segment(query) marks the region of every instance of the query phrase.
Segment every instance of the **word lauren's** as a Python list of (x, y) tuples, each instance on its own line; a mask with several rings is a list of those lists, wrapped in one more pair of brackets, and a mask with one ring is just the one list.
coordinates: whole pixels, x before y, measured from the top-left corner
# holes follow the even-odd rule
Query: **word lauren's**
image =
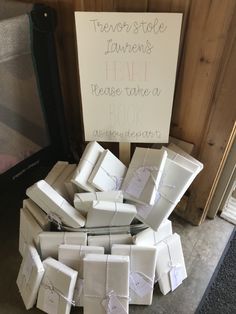
[(104, 53), (106, 55), (114, 53), (118, 53), (116, 54), (123, 53), (123, 54), (127, 53), (132, 54), (130, 53), (136, 54), (140, 53), (145, 54), (151, 54), (152, 51), (154, 47), (147, 39), (145, 43), (131, 43), (127, 42), (123, 44), (121, 44), (117, 42), (115, 42), (111, 39), (110, 38), (107, 42), (106, 49)]

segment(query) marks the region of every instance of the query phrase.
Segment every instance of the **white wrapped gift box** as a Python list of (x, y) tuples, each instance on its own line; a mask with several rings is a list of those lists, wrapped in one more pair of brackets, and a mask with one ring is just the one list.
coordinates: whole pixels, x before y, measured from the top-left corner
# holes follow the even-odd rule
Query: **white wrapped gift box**
[(23, 207), (26, 208), (35, 219), (40, 226), (44, 231), (48, 231), (50, 230), (50, 226), (51, 224), (45, 212), (35, 203), (30, 199), (27, 199), (23, 200)]
[[(80, 188), (79, 188), (74, 184), (71, 181), (74, 175), (77, 166), (64, 161), (58, 161), (53, 167), (48, 174), (44, 180), (50, 185), (54, 188), (54, 185), (59, 183), (59, 179), (60, 177), (61, 185), (63, 191), (62, 193), (58, 192), (63, 196), (64, 195), (69, 198), (69, 201), (72, 202), (73, 200), (74, 194), (80, 191)], [(64, 183), (64, 188), (63, 186)]]
[(184, 259), (180, 237), (179, 235), (175, 233), (169, 237), (157, 244), (156, 248), (157, 254), (156, 273), (156, 277), (158, 281), (161, 292), (165, 295), (169, 292), (175, 290), (182, 282), (187, 276)]
[(156, 231), (162, 222), (167, 219), (178, 203), (192, 182), (194, 178), (192, 171), (182, 166), (178, 163), (171, 159), (167, 158), (162, 178), (161, 183), (156, 194), (156, 201), (155, 205), (151, 206), (145, 205), (141, 205), (136, 204), (137, 214), (137, 218)]
[(200, 172), (203, 168), (203, 164), (192, 156), (185, 151), (177, 145), (173, 144), (175, 143), (171, 143), (168, 145), (168, 149), (169, 149), (173, 152), (182, 156), (194, 163), (198, 166)]
[(20, 210), (20, 216), (19, 245), (19, 251), (22, 256), (24, 256), (24, 252), (27, 245), (30, 244), (35, 244), (36, 248), (39, 249), (39, 234), (44, 231), (43, 230), (34, 218), (29, 212), (26, 208), (24, 208)]
[(83, 215), (87, 215), (89, 208), (91, 208), (91, 201), (96, 201), (94, 200), (101, 201), (121, 202), (123, 202), (123, 192), (120, 190), (116, 191), (100, 192), (75, 193), (74, 197), (74, 207), (80, 211)]
[(47, 175), (44, 180), (50, 185), (53, 185), (57, 179), (61, 174), (67, 166), (69, 163), (65, 161), (58, 161), (53, 167)]
[(152, 304), (153, 290), (155, 274), (156, 262), (156, 247), (151, 247), (131, 245), (124, 245), (116, 244), (112, 246), (112, 255), (118, 255), (129, 256), (130, 262), (129, 288), (130, 300), (130, 304), (137, 304), (150, 305)]
[(70, 201), (70, 196), (68, 193), (65, 183), (66, 182), (68, 186), (68, 183), (72, 185), (72, 184), (71, 180), (75, 172), (77, 165), (75, 164), (68, 164), (63, 170), (62, 172), (52, 185), (51, 185), (56, 192), (57, 192), (63, 197), (67, 200)]
[(110, 254), (112, 245), (115, 244), (133, 244), (133, 240), (131, 234), (111, 234), (107, 235), (100, 235), (88, 236), (88, 246), (99, 246), (104, 247), (105, 251), (106, 254)]
[(155, 231), (150, 228), (148, 228), (138, 233), (134, 236), (133, 237), (134, 244), (144, 246), (154, 246), (158, 244), (158, 243), (171, 235), (172, 235), (172, 224), (170, 220), (166, 219), (167, 220), (163, 221), (157, 230), (158, 231)]
[(106, 191), (119, 190), (122, 182), (124, 178), (127, 171), (127, 167), (113, 154), (108, 150), (105, 150), (105, 151), (101, 153), (100, 157), (89, 178), (88, 182), (97, 189), (101, 191)]
[(129, 257), (127, 256), (106, 255), (92, 254), (87, 254), (84, 259), (84, 314), (98, 314), (113, 313), (113, 311), (109, 311), (108, 308), (116, 308), (116, 313), (123, 314), (128, 314), (129, 306)]
[(82, 189), (80, 189), (71, 181), (71, 177), (70, 180), (67, 180), (64, 182), (65, 186), (68, 196), (70, 203), (73, 204), (74, 197), (75, 193), (77, 193)]
[(193, 178), (192, 180), (196, 177), (203, 168), (203, 164), (198, 161), (192, 157), (193, 158), (187, 158), (188, 156), (191, 157), (190, 155), (185, 154), (185, 156), (182, 155), (176, 152), (169, 148), (165, 148), (167, 147), (161, 149), (165, 150), (168, 154), (168, 158), (175, 161), (176, 162), (187, 169), (193, 172)]
[(120, 226), (129, 225), (132, 221), (136, 214), (136, 208), (134, 205), (115, 202), (103, 201), (92, 201), (90, 209), (88, 211), (86, 222), (86, 227), (93, 227), (116, 226)]
[(82, 279), (83, 279), (83, 258), (84, 258), (86, 254), (104, 254), (104, 247), (94, 246), (77, 245), (67, 244), (63, 244), (59, 246), (58, 253), (58, 260), (69, 267), (77, 271), (78, 271), (78, 277)]
[(83, 306), (83, 260), (86, 254), (104, 254), (104, 248), (102, 247), (94, 246), (72, 245), (64, 244), (66, 245), (61, 245), (59, 246), (58, 255), (58, 260), (64, 264), (77, 271), (78, 271), (78, 275), (73, 298), (76, 306)]
[(78, 228), (84, 226), (85, 222), (85, 218), (73, 207), (60, 195), (46, 182), (43, 180), (41, 180), (36, 183), (27, 189), (26, 192), (27, 196), (31, 198), (36, 204), (44, 210), (47, 214), (56, 216), (62, 222), (66, 225), (73, 228)]
[(39, 236), (41, 254), (43, 259), (44, 259), (48, 257), (52, 257), (56, 259), (58, 258), (58, 251), (59, 245), (64, 244), (85, 245), (87, 244), (87, 234), (82, 232), (42, 232)]
[(45, 269), (44, 275), (40, 285), (37, 302), (37, 308), (47, 313), (52, 314), (70, 314), (71, 305), (74, 304), (73, 299), (73, 295), (76, 282), (77, 278), (77, 272), (67, 266), (52, 258), (48, 258), (42, 262)]
[(167, 157), (167, 153), (165, 151), (157, 149), (150, 149), (137, 147), (132, 158), (126, 175), (124, 181), (122, 185), (122, 189), (124, 194), (124, 198), (128, 200), (134, 201), (138, 203), (152, 205), (155, 203), (156, 194), (161, 178)]
[(25, 249), (25, 254), (22, 261), (16, 282), (18, 287), (24, 303), (27, 310), (33, 307), (36, 302), (39, 286), (41, 282), (44, 272), (44, 268), (37, 251), (34, 246), (30, 245)]
[(95, 191), (96, 189), (88, 183), (88, 181), (89, 177), (99, 158), (101, 153), (104, 151), (104, 148), (96, 142), (92, 142), (88, 143), (83, 153), (72, 180), (72, 182), (78, 186), (79, 187), (86, 191)]

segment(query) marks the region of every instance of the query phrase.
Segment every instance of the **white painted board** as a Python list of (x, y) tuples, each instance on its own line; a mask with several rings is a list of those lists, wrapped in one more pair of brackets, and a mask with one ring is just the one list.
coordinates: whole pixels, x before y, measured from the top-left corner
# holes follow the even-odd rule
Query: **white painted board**
[(182, 17), (182, 13), (142, 13), (104, 12), (75, 12), (77, 43), (83, 114), (85, 138), (86, 141), (143, 142), (164, 143), (168, 142), (176, 73)]

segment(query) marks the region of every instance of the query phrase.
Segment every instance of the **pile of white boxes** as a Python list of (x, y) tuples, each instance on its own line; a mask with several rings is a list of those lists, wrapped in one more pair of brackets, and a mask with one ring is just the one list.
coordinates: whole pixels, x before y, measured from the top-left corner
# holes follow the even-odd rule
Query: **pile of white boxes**
[[(20, 227), (19, 250), (23, 258), (17, 280), (17, 284), (26, 308), (30, 309), (35, 305), (45, 313), (69, 313), (72, 306), (83, 307), (86, 314), (103, 313), (116, 314), (129, 313), (129, 304), (152, 305), (154, 283), (159, 283), (160, 291), (165, 294), (176, 289), (187, 276), (179, 234), (173, 234), (171, 221), (167, 219), (196, 176), (203, 168), (202, 164), (173, 144), (161, 149), (136, 148), (128, 169), (117, 157), (96, 142), (91, 142), (87, 146), (78, 165), (73, 165), (61, 161), (57, 162), (45, 179), (37, 182), (25, 191), (29, 198), (23, 201), (20, 217)], [(132, 235), (130, 225), (138, 226), (142, 222), (143, 230)]]

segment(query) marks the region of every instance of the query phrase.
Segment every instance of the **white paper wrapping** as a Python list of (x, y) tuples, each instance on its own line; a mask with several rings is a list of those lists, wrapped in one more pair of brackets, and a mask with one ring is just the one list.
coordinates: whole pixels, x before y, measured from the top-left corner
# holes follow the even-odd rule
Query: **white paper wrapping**
[(74, 289), (76, 282), (77, 276), (77, 272), (73, 270), (67, 266), (51, 258), (47, 258), (43, 263), (45, 271), (39, 290), (37, 302), (37, 308), (47, 313), (52, 314), (69, 314), (70, 312)]
[(104, 150), (104, 148), (96, 142), (92, 142), (88, 143), (83, 153), (77, 168), (74, 175), (72, 179), (72, 182), (78, 186), (86, 191), (95, 191), (96, 189), (88, 183), (88, 179), (100, 156), (100, 155)]
[(48, 231), (50, 230), (50, 226), (51, 224), (47, 216), (43, 210), (36, 204), (30, 199), (26, 199), (24, 200), (23, 201), (23, 207), (26, 208), (35, 219), (40, 226), (44, 231)]
[(54, 183), (61, 174), (65, 168), (66, 168), (69, 163), (65, 161), (58, 161), (53, 167), (47, 175), (44, 180), (50, 185), (53, 185)]
[(104, 249), (103, 247), (93, 246), (73, 245), (69, 245), (65, 244), (66, 245), (61, 245), (59, 246), (58, 255), (58, 260), (64, 264), (77, 271), (78, 271), (78, 276), (76, 284), (73, 298), (75, 302), (75, 306), (83, 306), (83, 260), (86, 254), (104, 254)]
[(70, 181), (73, 177), (76, 169), (76, 165), (74, 164), (69, 164), (68, 162), (62, 161), (58, 161), (53, 167), (48, 174), (44, 180), (56, 190), (57, 190), (59, 194), (66, 198), (68, 201), (73, 202), (73, 198), (75, 193), (79, 192), (81, 189)]
[(172, 235), (172, 224), (170, 220), (166, 219), (167, 220), (163, 221), (157, 230), (158, 231), (154, 231), (150, 228), (148, 228), (138, 233), (134, 236), (133, 237), (134, 244), (144, 246), (154, 246), (158, 244), (158, 243), (171, 235)]
[(48, 257), (52, 257), (56, 259), (58, 258), (58, 251), (59, 245), (64, 244), (85, 245), (87, 244), (87, 234), (82, 232), (42, 232), (39, 237), (40, 243), (40, 247), (42, 258), (44, 259)]
[(102, 201), (123, 202), (123, 192), (120, 190), (116, 191), (101, 192), (81, 193), (76, 193), (74, 196), (74, 204), (75, 208), (79, 210), (83, 215), (87, 215), (89, 208), (91, 208), (91, 201), (98, 200), (98, 201)]
[(27, 245), (30, 244), (35, 244), (36, 248), (39, 249), (39, 234), (44, 231), (43, 230), (34, 218), (29, 212), (26, 208), (24, 208), (20, 210), (20, 218), (19, 239), (19, 251), (22, 256), (24, 256), (24, 252)]
[[(84, 257), (84, 314), (104, 314), (109, 312), (105, 310), (106, 304), (107, 302), (111, 306), (116, 302), (118, 313), (123, 314), (128, 314), (129, 294), (129, 260), (128, 256), (105, 255), (89, 254)], [(114, 299), (111, 294), (113, 291)]]
[(96, 188), (101, 191), (110, 191), (119, 190), (122, 182), (124, 178), (127, 171), (127, 167), (113, 154), (108, 150), (105, 150), (105, 151), (101, 153), (100, 157), (89, 178), (88, 180), (90, 184)]
[(34, 246), (30, 245), (25, 249), (25, 254), (22, 261), (16, 282), (18, 287), (24, 303), (27, 310), (33, 307), (36, 302), (39, 286), (41, 282), (44, 272), (44, 268), (37, 251)]
[[(169, 148), (165, 148), (167, 147), (161, 149), (165, 150), (168, 154), (168, 158), (174, 161), (187, 169), (192, 172), (192, 176), (193, 176), (192, 180), (196, 177), (203, 168), (203, 164), (198, 161), (186, 153), (183, 155)], [(174, 146), (174, 150), (175, 148), (177, 146)], [(175, 149), (178, 150), (179, 152), (179, 149)]]
[(88, 236), (88, 246), (99, 246), (104, 247), (106, 255), (111, 253), (111, 248), (113, 244), (133, 244), (133, 240), (131, 234), (111, 234), (109, 235), (102, 235)]
[(156, 202), (154, 206), (136, 205), (137, 213), (137, 218), (156, 231), (162, 222), (167, 219), (178, 203), (192, 182), (194, 178), (192, 171), (182, 166), (178, 163), (171, 159), (167, 158), (161, 182), (159, 186), (158, 192), (156, 194)]
[(191, 161), (193, 163), (197, 165), (199, 169), (200, 172), (203, 168), (203, 164), (192, 156), (182, 149), (177, 145), (173, 144), (175, 143), (171, 143), (168, 145), (168, 149), (175, 153), (180, 155)]
[(69, 201), (70, 201), (70, 195), (69, 195), (66, 187), (65, 182), (72, 184), (71, 181), (72, 178), (75, 172), (77, 166), (75, 165), (77, 164), (68, 164), (63, 170), (62, 172), (52, 185), (51, 185), (55, 191), (59, 193), (62, 197)]
[[(176, 233), (157, 244), (156, 248), (157, 252), (156, 275), (159, 284), (160, 290), (164, 295), (173, 290), (187, 277), (183, 253), (179, 234)], [(176, 272), (176, 276), (173, 276), (173, 280), (171, 283), (170, 276), (170, 272)]]
[[(152, 303), (154, 280), (155, 276), (156, 258), (156, 248), (154, 247), (139, 246), (133, 245), (124, 245), (114, 244), (112, 247), (112, 254), (117, 255), (125, 255), (129, 256), (130, 262), (129, 292), (130, 294), (130, 304), (138, 304), (149, 305)], [(134, 280), (138, 280), (134, 284)]]
[(86, 227), (93, 227), (116, 226), (120, 226), (129, 225), (132, 221), (136, 214), (136, 208), (134, 205), (115, 202), (103, 201), (91, 201), (91, 207), (88, 211), (86, 222)]
[(143, 204), (154, 205), (156, 193), (159, 185), (167, 157), (167, 153), (164, 151), (156, 149), (150, 149), (137, 147), (135, 151), (129, 166), (126, 176), (122, 185), (122, 189), (124, 193), (124, 198), (128, 200), (134, 201)]
[(40, 207), (48, 214), (54, 214), (66, 225), (73, 228), (78, 228), (84, 226), (85, 222), (85, 218), (73, 207), (60, 195), (47, 183), (43, 180), (36, 183), (27, 189), (26, 192), (27, 196), (29, 197)]

